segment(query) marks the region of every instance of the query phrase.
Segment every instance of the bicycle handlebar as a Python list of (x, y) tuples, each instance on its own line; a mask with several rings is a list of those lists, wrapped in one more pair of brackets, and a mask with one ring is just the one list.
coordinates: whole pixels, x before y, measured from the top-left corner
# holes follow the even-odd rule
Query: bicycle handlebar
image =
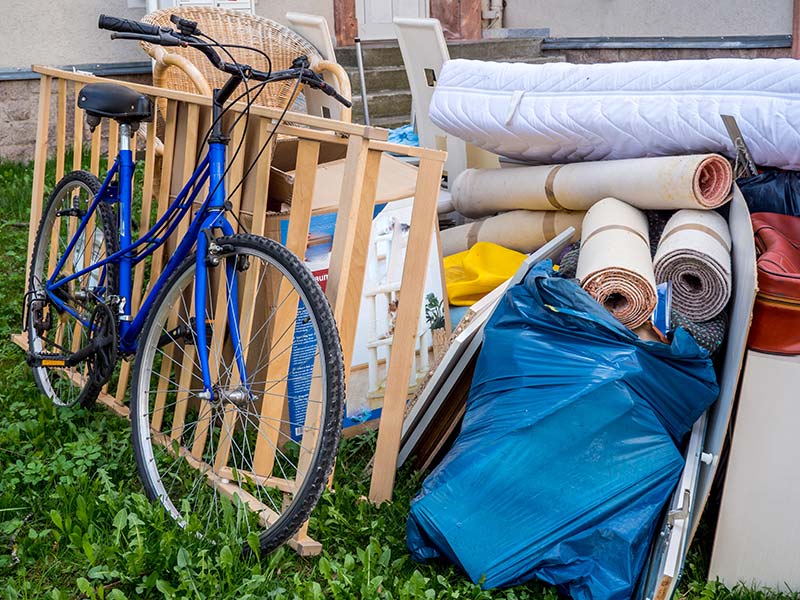
[(140, 22), (127, 19), (114, 17), (101, 14), (98, 23), (99, 28), (121, 33), (126, 33), (146, 35), (159, 35), (161, 29), (156, 26)]
[(296, 79), (330, 96), (348, 108), (352, 106), (351, 101), (341, 95), (319, 75), (308, 68), (308, 61), (306, 57), (296, 59), (292, 68), (281, 71), (269, 73), (255, 69), (248, 65), (237, 65), (223, 61), (217, 52), (208, 44), (192, 35), (188, 35), (182, 31), (192, 31), (198, 34), (197, 24), (190, 21), (178, 23), (181, 33), (168, 27), (160, 27), (127, 19), (100, 15), (98, 23), (98, 28), (113, 31), (111, 39), (122, 39), (137, 40), (163, 46), (173, 46), (192, 47), (204, 54), (216, 68), (228, 74), (264, 82), (269, 82)]

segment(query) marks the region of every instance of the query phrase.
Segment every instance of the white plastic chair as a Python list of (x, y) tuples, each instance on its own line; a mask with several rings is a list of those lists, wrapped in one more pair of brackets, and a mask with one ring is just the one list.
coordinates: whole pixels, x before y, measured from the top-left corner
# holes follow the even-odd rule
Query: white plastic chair
[[(287, 12), (286, 17), (290, 28), (313, 45), (325, 61), (336, 63), (334, 48), (328, 24), (324, 17), (305, 13)], [(308, 114), (350, 122), (351, 118), (351, 110), (344, 107), (335, 100), (318, 90), (309, 89), (304, 91)], [(338, 83), (323, 75), (327, 83), (333, 85), (339, 93), (348, 98), (352, 96), (348, 81), (346, 90), (339, 89)]]
[(422, 18), (398, 18), (393, 21), (411, 90), (413, 107), (421, 145), (429, 148), (444, 149), (449, 153), (444, 167), (450, 183), (464, 170), (468, 167), (494, 168), (499, 166), (498, 157), (468, 144), (462, 140), (447, 134), (431, 122), (429, 115), (429, 109), (435, 85), (443, 65), (450, 57), (440, 22), (436, 19)]

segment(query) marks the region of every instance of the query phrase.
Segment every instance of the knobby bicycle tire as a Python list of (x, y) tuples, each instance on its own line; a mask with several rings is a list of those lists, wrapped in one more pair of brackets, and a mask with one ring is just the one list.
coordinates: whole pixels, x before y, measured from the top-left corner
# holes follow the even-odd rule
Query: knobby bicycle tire
[[(137, 469), (149, 499), (162, 503), (168, 513), (182, 525), (186, 526), (190, 517), (177, 509), (182, 500), (189, 501), (213, 488), (216, 500), (216, 487), (186, 483), (174, 484), (182, 472), (188, 477), (207, 478), (199, 471), (188, 471), (188, 456), (197, 449), (188, 443), (203, 435), (212, 439), (209, 445), (204, 437), (199, 452), (205, 464), (214, 463), (214, 435), (222, 436), (226, 407), (215, 410), (207, 400), (207, 413), (203, 413), (205, 404), (191, 395), (192, 386), (171, 379), (172, 369), (177, 367), (176, 352), (183, 343), (183, 362), (196, 369), (185, 357), (192, 355), (194, 332), (178, 333), (184, 322), (188, 330), (193, 327), (190, 315), (194, 309), (188, 306), (186, 297), (193, 298), (196, 255), (192, 254), (186, 258), (170, 277), (149, 312), (139, 342), (131, 385), (131, 405), (132, 437)], [(263, 260), (265, 264), (274, 266), (292, 286), (309, 311), (316, 338), (317, 349), (324, 373), (318, 377), (324, 389), (315, 449), (301, 485), (278, 518), (259, 534), (261, 553), (269, 553), (290, 538), (307, 519), (320, 497), (332, 470), (340, 436), (344, 405), (343, 359), (338, 333), (331, 310), (324, 293), (305, 264), (284, 247), (271, 240), (249, 234), (241, 234), (214, 240), (223, 249), (219, 256), (222, 265), (243, 265), (242, 272)], [(256, 439), (261, 432), (260, 412), (245, 401), (232, 426), (226, 433), (231, 439), (240, 434), (238, 444), (231, 442), (244, 457), (251, 415), (256, 415)], [(205, 325), (209, 332), (209, 360), (214, 361), (213, 351), (218, 351), (218, 358), (224, 363), (225, 339), (225, 325), (218, 331), (210, 329), (216, 325)], [(197, 421), (186, 426), (189, 401), (197, 403)], [(180, 430), (176, 429), (181, 395), (185, 390), (184, 405), (180, 423)], [(230, 387), (234, 362), (231, 358), (231, 369), (220, 370)], [(178, 440), (165, 444), (166, 434), (161, 431), (165, 419), (171, 436)], [(186, 498), (180, 496), (181, 491), (167, 492), (168, 484), (189, 492)], [(253, 272), (263, 280), (267, 269), (258, 266)], [(253, 456), (251, 452), (251, 473), (258, 473)], [(171, 397), (167, 390), (161, 391), (156, 385), (176, 390)], [(174, 413), (167, 413), (167, 398), (174, 407)], [(263, 339), (271, 339), (269, 333), (262, 333), (261, 352), (264, 347)], [(261, 401), (266, 403), (270, 388), (265, 389)], [(256, 303), (260, 293), (260, 286), (250, 302)], [(201, 509), (202, 501), (197, 499), (198, 515), (203, 516)], [(209, 524), (213, 519), (211, 505), (207, 517)], [(207, 414), (207, 421), (202, 425), (203, 414)], [(227, 409), (236, 411), (240, 409), (228, 405)], [(169, 328), (182, 319), (180, 326)], [(275, 348), (269, 347), (270, 359)], [(159, 408), (158, 402), (161, 397), (165, 398)], [(243, 489), (248, 481), (239, 482)], [(213, 449), (207, 459), (208, 447)], [(179, 320), (170, 324), (170, 318)], [(235, 428), (242, 423), (240, 432)], [(264, 369), (254, 368), (254, 373)], [(236, 476), (238, 472), (228, 468)]]

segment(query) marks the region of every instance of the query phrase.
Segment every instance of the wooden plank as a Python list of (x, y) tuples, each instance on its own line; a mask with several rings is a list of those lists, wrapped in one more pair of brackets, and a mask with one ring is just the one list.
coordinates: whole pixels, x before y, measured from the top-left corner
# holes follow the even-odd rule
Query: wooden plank
[(56, 164), (55, 179), (57, 183), (64, 175), (65, 171), (66, 131), (66, 124), (67, 118), (66, 114), (67, 100), (67, 81), (62, 79), (58, 81), (58, 95), (57, 124), (56, 139), (57, 143), (56, 150)]
[[(285, 121), (324, 131), (333, 131), (343, 134), (355, 135), (369, 139), (382, 140), (388, 140), (388, 130), (376, 127), (369, 127), (355, 123), (351, 123), (288, 111), (285, 116)], [(212, 99), (208, 96), (183, 92), (123, 81), (114, 81), (133, 90), (150, 96), (202, 106), (211, 107)], [(82, 73), (69, 71), (40, 65), (33, 65), (32, 70), (41, 75), (64, 79), (84, 83), (107, 83), (108, 79)], [(264, 117), (273, 120), (281, 117), (283, 110), (254, 104), (250, 109), (251, 116)], [(233, 109), (240, 113), (247, 105), (243, 100), (233, 105)]]
[[(279, 424), (283, 413), (291, 355), (290, 351), (277, 350), (274, 344), (283, 339), (290, 347), (294, 340), (294, 325), (297, 313), (299, 296), (293, 292), (291, 283), (283, 277), (277, 295), (278, 305), (270, 338), (270, 355), (275, 354), (276, 358), (271, 360), (267, 368), (266, 381), (278, 381), (270, 390), (270, 396), (263, 396), (254, 460), (254, 469), (257, 474), (271, 475), (274, 463), (275, 451), (278, 446), (280, 430), (279, 426), (267, 427), (265, 431), (261, 431), (261, 422)], [(290, 211), (286, 245), (291, 252), (300, 257), (305, 255), (309, 230), (319, 154), (319, 143), (301, 139), (298, 145), (295, 191)]]
[(442, 162), (423, 160), (420, 164), (419, 175), (412, 214), (394, 335), (375, 456), (369, 498), (375, 505), (391, 500), (408, 388), (409, 374), (412, 370), (425, 278), (418, 275), (425, 272), (431, 247), (442, 171)]
[(101, 150), (102, 136), (103, 122), (101, 121), (95, 128), (91, 136), (90, 157), (90, 170), (94, 175), (99, 176), (99, 170)]
[[(175, 140), (177, 128), (177, 120), (178, 106), (177, 102), (169, 101), (165, 112), (165, 130), (163, 138), (163, 151), (161, 163), (161, 173), (159, 187), (157, 214), (158, 218), (165, 213), (170, 204), (170, 193), (172, 182), (172, 174), (175, 149)], [(151, 262), (150, 279), (148, 283), (148, 292), (161, 271), (165, 249), (163, 245), (154, 251)]]
[[(244, 172), (244, 167), (247, 150), (245, 141), (240, 152), (229, 158), (230, 161), (226, 186), (232, 206), (232, 213), (238, 215), (240, 210), (242, 197), (242, 185), (235, 191), (231, 191), (241, 179)], [(245, 121), (243, 118), (234, 126), (229, 147), (235, 150), (246, 133), (245, 126)], [(235, 229), (238, 229), (238, 223), (232, 223)]]
[[(269, 177), (275, 140), (274, 136), (268, 146), (261, 155), (254, 169), (250, 172), (249, 177), (254, 179), (253, 184), (253, 218), (251, 228), (251, 233), (264, 236), (266, 232), (266, 220)], [(267, 140), (271, 131), (268, 124), (262, 119), (256, 119), (256, 126), (259, 133), (256, 151), (262, 147)]]
[(81, 170), (83, 149), (83, 111), (77, 105), (81, 84), (76, 81), (74, 88), (74, 97), (73, 134), (73, 170)]
[(109, 119), (108, 148), (106, 164), (106, 169), (107, 171), (111, 169), (115, 161), (119, 145), (119, 124), (114, 120)]
[(447, 152), (421, 147), (416, 147), (404, 146), (394, 143), (375, 140), (370, 140), (370, 147), (373, 149), (417, 158), (444, 162), (447, 156)]
[(380, 165), (380, 152), (372, 150), (368, 142), (359, 138), (351, 137), (349, 142), (336, 227), (332, 248), (326, 293), (333, 308), (333, 313), (339, 327), (345, 365), (345, 382), (348, 378), (352, 359), (355, 333), (368, 251), (375, 194)]
[(43, 76), (40, 82), (36, 140), (34, 155), (34, 165), (29, 226), (29, 234), (27, 252), (26, 273), (30, 272), (30, 262), (33, 250), (34, 241), (43, 210), (44, 198), (48, 135), (52, 81), (51, 77)]

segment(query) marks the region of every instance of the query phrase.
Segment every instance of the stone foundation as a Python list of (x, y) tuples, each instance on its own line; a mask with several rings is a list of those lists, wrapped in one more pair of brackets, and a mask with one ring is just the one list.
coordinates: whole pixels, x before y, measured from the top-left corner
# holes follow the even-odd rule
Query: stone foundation
[[(33, 160), (36, 137), (40, 80), (20, 80), (18, 81), (0, 81), (0, 160), (24, 162)], [(48, 135), (48, 154), (52, 156), (55, 151), (56, 141), (55, 137), (58, 100), (58, 83), (54, 82), (51, 94), (50, 117), (50, 129)], [(74, 82), (67, 82), (67, 137), (68, 143), (72, 138), (72, 129), (74, 110)], [(145, 84), (151, 84), (151, 75), (133, 75), (114, 79)], [(84, 125), (84, 141), (89, 139), (88, 128)]]

